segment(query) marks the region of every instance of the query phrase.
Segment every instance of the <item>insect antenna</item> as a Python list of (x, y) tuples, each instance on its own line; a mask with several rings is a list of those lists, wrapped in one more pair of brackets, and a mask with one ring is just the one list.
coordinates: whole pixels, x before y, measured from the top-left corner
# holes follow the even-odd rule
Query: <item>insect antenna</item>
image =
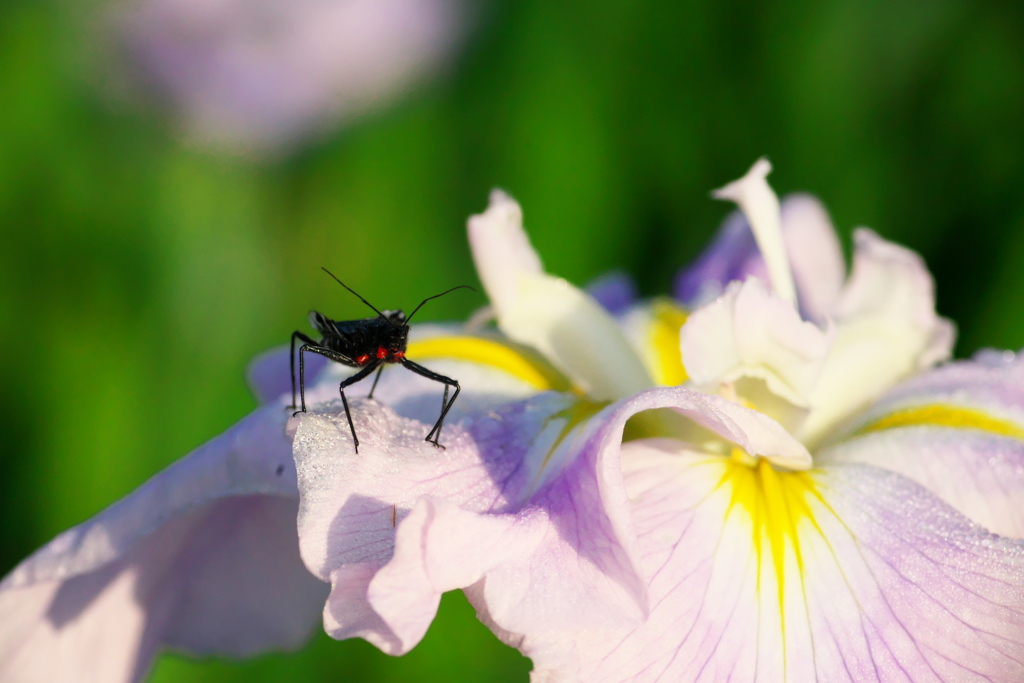
[(462, 288), (469, 289), (475, 292), (478, 290), (468, 285), (459, 285), (439, 294), (424, 299), (413, 311), (406, 319), (406, 323), (408, 323), (416, 313), (427, 301), (438, 298), (449, 293)]
[(336, 276), (324, 267), (321, 268), (323, 270), (345, 288), (378, 314), (378, 316), (385, 320), (394, 327), (394, 325), (384, 314), (371, 304), (364, 298), (343, 282)]

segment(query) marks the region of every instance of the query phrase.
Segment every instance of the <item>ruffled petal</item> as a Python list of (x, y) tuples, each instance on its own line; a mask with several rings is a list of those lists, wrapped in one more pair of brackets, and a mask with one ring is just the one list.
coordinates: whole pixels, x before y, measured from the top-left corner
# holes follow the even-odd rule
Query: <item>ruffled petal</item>
[(720, 384), (748, 377), (764, 380), (771, 392), (797, 406), (807, 406), (829, 349), (829, 336), (813, 324), (802, 320), (793, 305), (773, 295), (755, 278), (741, 283), (732, 283), (722, 297), (693, 313), (686, 322), (681, 334), (682, 357), (688, 374), (697, 386), (714, 392)]
[(391, 654), (403, 653), (418, 642), (433, 617), (441, 591), (472, 586), (498, 628), (526, 633), (536, 626), (570, 628), (640, 622), (647, 608), (644, 582), (639, 574), (617, 454), (625, 422), (640, 411), (669, 407), (748, 451), (792, 466), (806, 467), (811, 460), (806, 450), (770, 418), (725, 400), (680, 388), (655, 389), (611, 407), (583, 402), (569, 395), (546, 394), (446, 427), (444, 452), (422, 442), (428, 426), (402, 418), (382, 405), (362, 401), (353, 406), (353, 419), (360, 438), (360, 454), (353, 453), (347, 423), (334, 404), (329, 413), (303, 415), (296, 431), (295, 451), (302, 501), (299, 520), (300, 545), (307, 567), (334, 587), (325, 612), (325, 625), (335, 638), (361, 636)]
[(882, 239), (868, 229), (858, 229), (854, 236), (856, 248), (852, 273), (832, 314), (836, 329), (835, 339), (812, 400), (812, 410), (802, 428), (801, 440), (808, 443), (820, 441), (836, 423), (860, 410), (902, 379), (949, 357), (955, 336), (952, 324), (935, 313), (933, 281), (920, 257), (908, 249)]
[(918, 375), (894, 387), (875, 403), (856, 423), (856, 427), (866, 426), (888, 416), (917, 407), (934, 404), (952, 405), (985, 413), (996, 419), (1024, 425), (1024, 356), (1010, 351), (985, 350), (976, 354), (973, 359), (948, 363)]
[(218, 653), (241, 656), (269, 649), (296, 648), (310, 635), (327, 588), (306, 570), (299, 559), (295, 519), (297, 512), (295, 472), (285, 431), (282, 405), (265, 407), (163, 472), (93, 519), (63, 533), (18, 566), (0, 583), (0, 603), (5, 614), (18, 613), (32, 617), (6, 622), (0, 631), (0, 677), (4, 680), (130, 681), (144, 676), (157, 649), (170, 646), (199, 654)]
[(1024, 362), (1013, 353), (999, 354), (989, 353), (973, 361), (953, 363), (915, 377), (890, 391), (853, 426), (849, 438), (817, 455), (818, 462), (856, 462), (870, 464), (902, 473), (920, 483), (968, 517), (997, 534), (1024, 538), (1024, 420)]
[[(602, 407), (578, 403), (574, 397), (549, 393), (445, 429), (443, 452), (424, 442), (427, 425), (402, 418), (380, 404), (360, 402), (353, 405), (353, 418), (360, 436), (360, 454), (353, 455), (344, 414), (306, 414), (297, 428), (295, 453), (302, 495), (299, 529), (303, 557), (313, 572), (332, 582), (333, 590), (325, 612), (325, 626), (335, 638), (362, 636), (388, 653), (403, 653), (418, 642), (433, 616), (441, 592), (472, 583), (504, 555), (478, 553), (499, 539), (517, 559), (528, 557), (543, 538), (567, 556), (578, 555), (581, 576), (570, 573), (577, 583), (566, 582), (580, 598), (604, 581), (603, 600), (592, 603), (598, 612), (628, 605), (635, 620), (640, 612), (634, 592), (643, 590), (621, 541), (623, 520), (608, 522), (592, 462), (574, 462), (579, 432)], [(562, 492), (565, 478), (582, 481), (575, 512), (587, 510), (602, 538), (561, 539), (550, 511), (540, 502), (525, 507), (526, 501), (557, 486)], [(472, 558), (447, 552), (454, 545), (471, 549)], [(513, 533), (497, 533), (508, 526), (521, 530), (515, 543)], [(423, 560), (430, 546), (440, 559)], [(461, 585), (447, 577), (453, 573), (467, 582)], [(558, 524), (583, 524), (570, 518)], [(568, 610), (565, 618), (577, 618), (577, 612)], [(562, 506), (556, 495), (549, 501)]]
[(804, 473), (778, 473), (763, 465), (754, 469), (723, 459), (681, 450), (674, 442), (658, 440), (626, 443), (622, 460), (652, 606), (647, 622), (637, 628), (567, 632), (537, 630), (518, 637), (519, 646), (535, 663), (534, 681), (768, 680), (875, 681), (973, 680), (1018, 681), (1024, 674), (1024, 543), (997, 537), (972, 524), (908, 479), (873, 467), (847, 465)]

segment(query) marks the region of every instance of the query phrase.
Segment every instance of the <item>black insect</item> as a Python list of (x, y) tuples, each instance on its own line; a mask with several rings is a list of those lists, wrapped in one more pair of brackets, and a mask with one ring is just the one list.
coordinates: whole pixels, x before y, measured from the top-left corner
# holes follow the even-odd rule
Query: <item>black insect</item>
[[(461, 285), (423, 300), (407, 318), (401, 310), (380, 311), (324, 267), (325, 272), (377, 313), (377, 317), (346, 321), (334, 321), (315, 311), (310, 312), (309, 323), (323, 336), (319, 343), (298, 330), (291, 335), (292, 408), (295, 408), (295, 339), (304, 342), (299, 351), (299, 390), (301, 409), (295, 413), (306, 412), (304, 393), (304, 353), (308, 351), (321, 355), (329, 359), (360, 370), (340, 383), (339, 390), (357, 453), (359, 444), (345, 393), (346, 388), (364, 379), (378, 370), (369, 394), (371, 399), (385, 364), (398, 363), (419, 375), (441, 383), (445, 386), (440, 417), (424, 439), (443, 449), (439, 439), (444, 420), (460, 392), (460, 386), (457, 380), (435, 373), (405, 357), (409, 330), (409, 321), (426, 302), (461, 288), (474, 289), (466, 285)], [(448, 400), (449, 388), (454, 388), (454, 394)]]

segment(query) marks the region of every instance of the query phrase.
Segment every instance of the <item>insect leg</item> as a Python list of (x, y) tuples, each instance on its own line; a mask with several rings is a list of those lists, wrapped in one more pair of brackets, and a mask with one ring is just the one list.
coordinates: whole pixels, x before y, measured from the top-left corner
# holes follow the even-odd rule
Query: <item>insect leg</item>
[(383, 362), (379, 368), (373, 384), (369, 393), (368, 398), (372, 399), (374, 392), (380, 377), (384, 368)]
[(315, 341), (303, 333), (296, 330), (291, 336), (290, 355), (291, 382), (292, 390), (292, 401), (289, 407), (293, 409), (296, 407), (296, 396), (295, 353), (295, 340), (298, 339), (306, 344), (317, 345)]
[(359, 442), (354, 427), (347, 399), (345, 395), (345, 388), (364, 379), (383, 362), (379, 360), (375, 360), (355, 374), (347, 378), (340, 383), (339, 390), (353, 439), (355, 452), (358, 453), (358, 446)]
[(305, 343), (299, 350), (299, 384), (301, 403), (301, 410), (295, 412), (293, 416), (301, 412), (306, 412), (304, 393), (304, 352), (308, 351), (313, 352), (340, 363), (346, 364), (350, 364), (350, 360), (344, 355), (327, 348), (318, 345), (314, 343)]
[(455, 390), (450, 401), (443, 407), (440, 415), (434, 426), (428, 434), (425, 440), (432, 443), (437, 447), (444, 448), (439, 442), (439, 438), (444, 419), (454, 403), (461, 390), (458, 381), (440, 374), (432, 371), (407, 359), (403, 359), (401, 362), (403, 366), (423, 377), (445, 384), (445, 398), (450, 387), (454, 387)]

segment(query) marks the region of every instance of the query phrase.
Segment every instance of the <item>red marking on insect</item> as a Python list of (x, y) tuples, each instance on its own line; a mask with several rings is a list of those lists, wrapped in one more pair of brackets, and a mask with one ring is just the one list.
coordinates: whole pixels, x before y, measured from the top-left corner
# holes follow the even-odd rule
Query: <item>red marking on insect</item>
[(370, 356), (367, 354), (365, 354), (360, 356), (355, 359), (357, 364), (364, 365), (370, 360)]
[(401, 360), (405, 358), (405, 352), (403, 351), (394, 351), (392, 354), (392, 358), (396, 360)]
[(386, 358), (388, 354), (387, 349), (382, 346), (377, 348), (376, 354), (376, 358), (381, 360)]

